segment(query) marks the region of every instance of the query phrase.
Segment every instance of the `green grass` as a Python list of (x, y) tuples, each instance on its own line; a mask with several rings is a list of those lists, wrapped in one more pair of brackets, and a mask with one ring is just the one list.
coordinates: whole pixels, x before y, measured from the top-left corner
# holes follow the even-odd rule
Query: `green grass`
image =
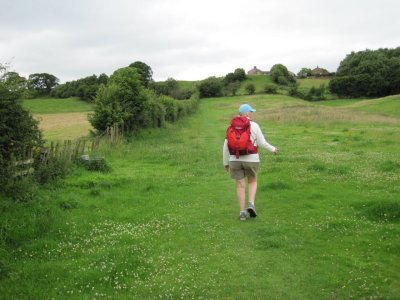
[(338, 107), (342, 107), (347, 106), (347, 108), (357, 111), (364, 112), (371, 114), (393, 117), (400, 117), (400, 95), (395, 95), (393, 96), (389, 96), (377, 99), (341, 99), (315, 102), (315, 105), (320, 106)]
[(200, 82), (198, 81), (187, 81), (179, 80), (178, 83), (179, 88), (184, 89), (188, 89), (195, 90), (197, 85)]
[(364, 101), (353, 105), (354, 109), (357, 110), (368, 112), (368, 113), (381, 114), (385, 116), (400, 117), (400, 95), (393, 95), (395, 96), (390, 96), (378, 99), (372, 99), (368, 101)]
[(82, 112), (88, 112), (93, 110), (93, 105), (87, 102), (81, 100), (75, 97), (63, 99), (50, 98), (46, 98), (28, 99), (23, 100), (23, 106), (27, 109), (33, 114), (48, 114), (59, 113)]
[[(247, 97), (235, 97), (202, 100), (198, 113), (164, 129), (146, 130), (126, 144), (104, 146), (102, 153), (112, 168), (111, 173), (99, 173), (78, 169), (64, 181), (41, 190), (39, 196), (41, 205), (35, 214), (29, 205), (2, 206), (3, 227), (2, 236), (8, 248), (0, 265), (0, 293), (6, 299), (28, 298), (83, 299), (103, 298), (126, 299), (396, 299), (400, 293), (400, 215), (399, 211), (400, 177), (400, 121), (398, 117), (388, 117), (356, 110), (352, 105), (337, 107), (317, 105), (282, 95), (256, 95)], [(257, 109), (255, 116), (269, 142), (281, 149), (280, 155), (274, 156), (262, 151), (256, 206), (259, 216), (253, 220), (239, 222), (234, 183), (223, 170), (221, 153), (224, 134), (229, 120), (244, 100)], [(33, 224), (28, 214), (38, 216)]]
[(330, 78), (326, 78), (322, 77), (323, 78), (311, 78), (297, 79), (298, 84), (299, 82), (299, 87), (309, 89), (313, 87), (317, 88), (321, 85), (324, 84), (327, 88), (330, 80)]
[(346, 106), (351, 105), (357, 103), (361, 101), (365, 101), (367, 99), (334, 99), (336, 100), (331, 100), (321, 101), (315, 102), (316, 105), (320, 105), (324, 106), (335, 107)]
[(44, 137), (48, 142), (53, 141), (75, 140), (83, 136), (87, 136), (92, 129), (93, 129), (88, 120), (87, 115), (94, 109), (94, 105), (75, 97), (64, 99), (50, 98), (24, 99), (22, 103), (24, 107), (32, 113), (35, 119), (39, 120), (39, 128), (44, 132)]
[(237, 93), (237, 95), (247, 95), (248, 93), (246, 90), (246, 86), (249, 84), (254, 84), (255, 88), (255, 93), (263, 93), (266, 85), (268, 84), (272, 84), (272, 81), (271, 76), (267, 75), (247, 75), (247, 79), (243, 82), (242, 83), (240, 88)]

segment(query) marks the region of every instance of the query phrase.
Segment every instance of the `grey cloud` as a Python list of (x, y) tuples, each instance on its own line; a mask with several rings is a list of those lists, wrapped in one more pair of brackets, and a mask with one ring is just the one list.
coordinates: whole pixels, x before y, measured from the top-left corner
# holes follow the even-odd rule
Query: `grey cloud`
[(289, 0), (249, 0), (245, 4), (238, 0), (209, 0), (195, 1), (173, 0), (117, 0), (113, 1), (83, 0), (60, 1), (40, 0), (0, 0), (0, 62), (10, 61), (16, 71), (26, 75), (36, 72), (50, 72), (64, 81), (76, 79), (93, 74), (110, 73), (137, 60), (144, 61), (152, 67), (155, 79), (160, 80), (172, 77), (179, 79), (202, 79), (211, 75), (222, 76), (238, 67), (249, 69), (256, 65), (268, 70), (275, 63), (284, 63), (295, 73), (302, 67), (322, 66), (333, 72), (347, 53), (368, 48), (395, 47), (400, 45), (400, 20), (397, 16), (400, 6), (397, 1), (391, 0), (345, 0), (328, 1), (306, 0), (301, 1)]

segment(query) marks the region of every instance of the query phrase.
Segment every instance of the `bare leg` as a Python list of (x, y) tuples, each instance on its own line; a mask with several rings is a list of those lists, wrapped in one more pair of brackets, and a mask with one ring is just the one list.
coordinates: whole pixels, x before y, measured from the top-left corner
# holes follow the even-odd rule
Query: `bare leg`
[(253, 177), (251, 176), (249, 177), (248, 178), (248, 190), (249, 202), (250, 202), (254, 203), (255, 201), (256, 194), (257, 190), (257, 177)]
[(245, 210), (245, 193), (246, 183), (245, 178), (241, 179), (236, 181), (236, 185), (237, 197), (240, 210), (241, 211)]

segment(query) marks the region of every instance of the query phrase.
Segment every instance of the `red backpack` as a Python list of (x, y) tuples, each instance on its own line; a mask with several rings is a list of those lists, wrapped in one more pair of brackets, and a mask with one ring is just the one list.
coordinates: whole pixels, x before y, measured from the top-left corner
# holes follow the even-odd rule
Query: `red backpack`
[(237, 116), (232, 118), (230, 126), (227, 129), (226, 137), (228, 144), (228, 148), (231, 155), (235, 155), (238, 159), (240, 155), (255, 154), (257, 153), (257, 148), (251, 141), (250, 137), (251, 133), (250, 128), (250, 121), (247, 117), (243, 116)]

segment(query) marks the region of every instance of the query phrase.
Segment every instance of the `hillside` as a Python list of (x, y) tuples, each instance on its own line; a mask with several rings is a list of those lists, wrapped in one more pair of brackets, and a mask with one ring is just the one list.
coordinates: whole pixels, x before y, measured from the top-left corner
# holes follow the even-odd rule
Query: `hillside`
[[(197, 114), (161, 129), (147, 130), (126, 142), (103, 146), (101, 152), (113, 170), (109, 173), (91, 172), (79, 167), (66, 180), (40, 190), (40, 206), (20, 203), (12, 206), (2, 199), (2, 240), (7, 248), (2, 250), (0, 281), (0, 293), (6, 299), (76, 298), (195, 299), (373, 299), (380, 298), (395, 299), (400, 293), (400, 276), (398, 269), (400, 262), (400, 204), (398, 199), (400, 182), (400, 117), (395, 115), (387, 116), (371, 112), (368, 100), (345, 105), (330, 106), (311, 103), (281, 95), (256, 95), (202, 100)], [(221, 152), (225, 131), (230, 118), (245, 100), (257, 109), (254, 118), (260, 125), (268, 141), (282, 150), (277, 157), (261, 151), (261, 167), (256, 204), (258, 215), (257, 219), (239, 222), (234, 183), (223, 169)], [(383, 99), (375, 103), (374, 110), (389, 111), (398, 103)]]

